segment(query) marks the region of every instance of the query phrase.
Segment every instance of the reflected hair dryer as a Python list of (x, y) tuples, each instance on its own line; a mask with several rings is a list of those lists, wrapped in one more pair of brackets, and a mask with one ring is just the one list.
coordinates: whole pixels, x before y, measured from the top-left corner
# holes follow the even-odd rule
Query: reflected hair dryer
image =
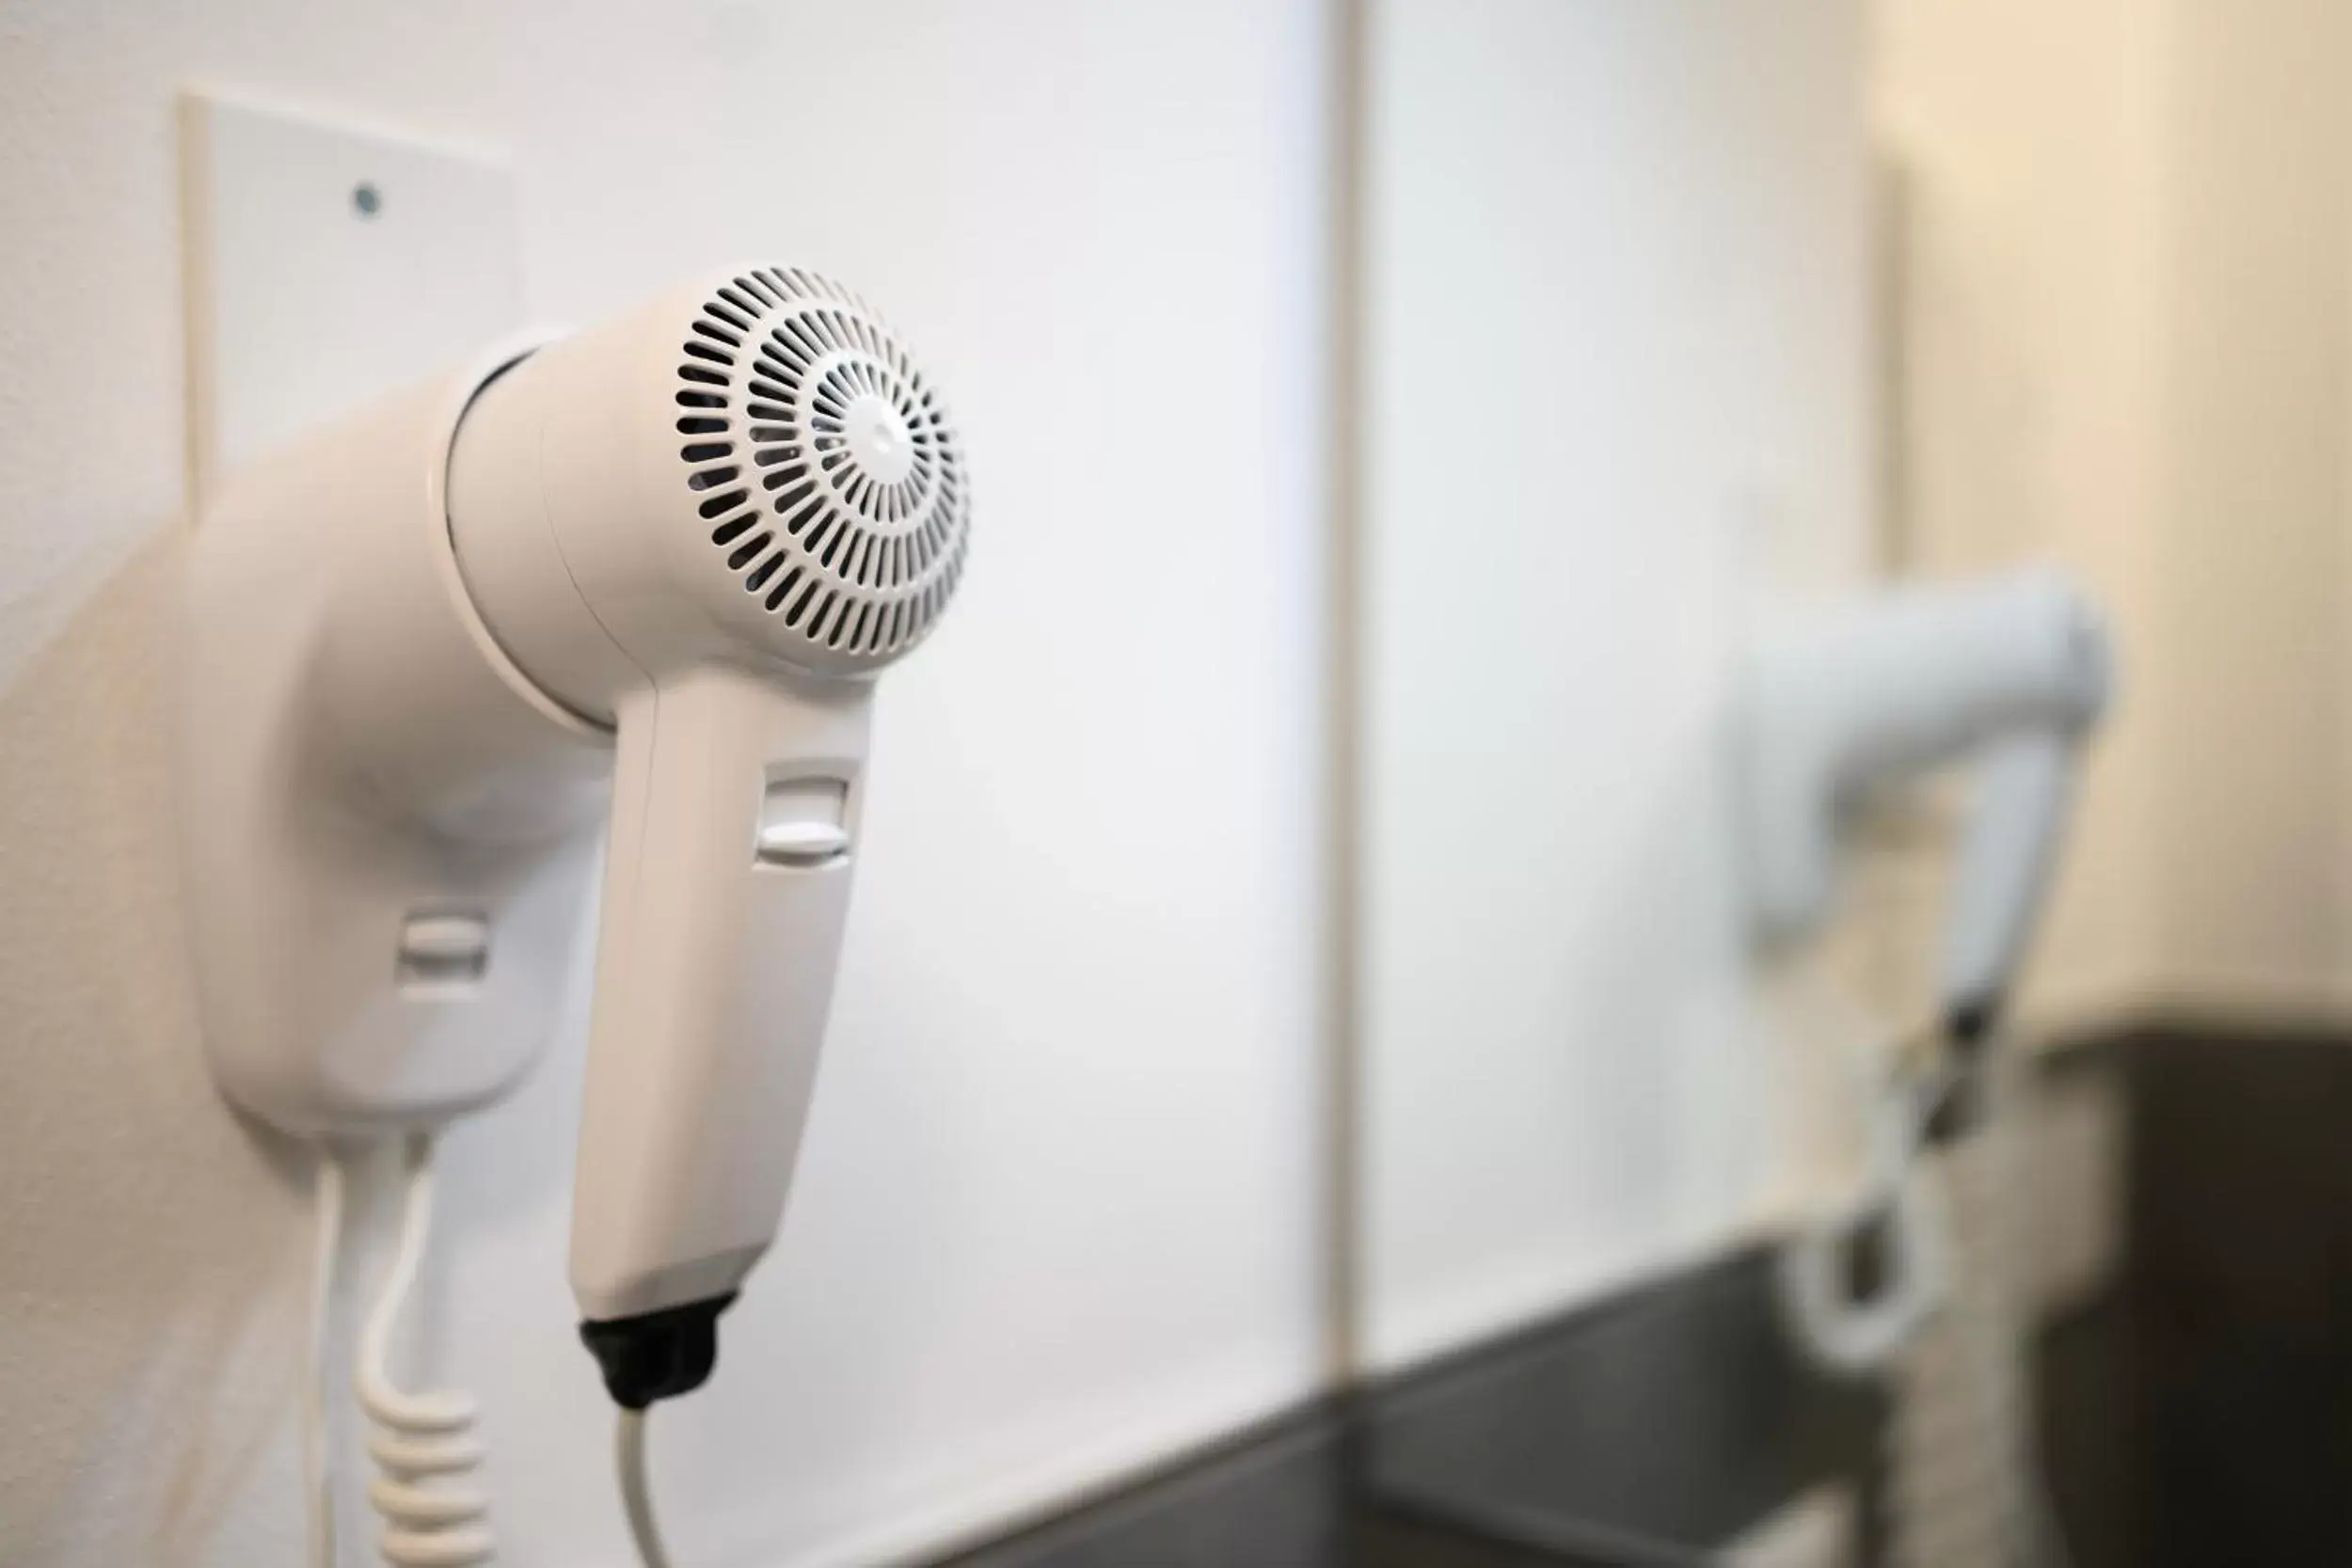
[[(1815, 1360), (1841, 1375), (1874, 1373), (1908, 1345), (1945, 1297), (1949, 1269), (1940, 1196), (1918, 1172), (1921, 1137), (1956, 1134), (1973, 1113), (1966, 1069), (1997, 1022), (2048, 891), (2083, 743), (2112, 701), (2113, 663), (2106, 629), (2086, 595), (2055, 572), (2028, 571), (1980, 584), (1900, 590), (1878, 595), (1759, 657), (1750, 669), (1739, 712), (1742, 808), (1751, 912), (1762, 945), (1790, 945), (1815, 933), (1835, 912), (1843, 828), (1866, 793), (1964, 760), (1979, 767), (1943, 927), (1937, 997), (1946, 1030), (1963, 1051), (1926, 1125), (1914, 1093), (1867, 1087), (1868, 1167), (1862, 1190), (1795, 1231), (1780, 1253), (1779, 1283), (1801, 1344)], [(1854, 1300), (1845, 1279), (1851, 1242), (1875, 1230), (1883, 1282), (1869, 1300)]]
[(1806, 938), (1834, 913), (1846, 820), (1867, 792), (1963, 760), (1977, 760), (1980, 773), (1943, 929), (1939, 987), (1944, 1018), (1958, 1039), (1974, 1040), (1991, 1029), (2008, 994), (2048, 890), (2083, 741), (2108, 709), (2114, 680), (2109, 637), (2100, 615), (2081, 590), (2054, 571), (2031, 570), (1979, 584), (1907, 589), (1882, 594), (1762, 655), (1751, 668), (1740, 704), (1743, 829), (1750, 906), (1759, 938), (1770, 946)]

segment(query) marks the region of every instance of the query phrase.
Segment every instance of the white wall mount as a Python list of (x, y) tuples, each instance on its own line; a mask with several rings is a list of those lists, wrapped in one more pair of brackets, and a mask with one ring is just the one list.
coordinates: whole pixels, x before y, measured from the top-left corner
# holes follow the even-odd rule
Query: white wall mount
[[(609, 740), (498, 670), (495, 644), (468, 610), (449, 547), (440, 458), (474, 389), (536, 340), (513, 340), (521, 310), (515, 181), (496, 157), (192, 89), (181, 98), (190, 500), (200, 528), (226, 531), (191, 560), (183, 858), (213, 1060), (233, 1099), (290, 1131), (317, 1132), (427, 1125), (496, 1098), (525, 1072), (551, 1027), (591, 877)], [(436, 714), (307, 711), (335, 661), (435, 658), (481, 703), (473, 721), (569, 734), (577, 765), (556, 779), (455, 781), (421, 817), (365, 772)], [(386, 439), (325, 452), (319, 431), (396, 395)], [(258, 486), (231, 491), (229, 480), (292, 447)], [(332, 738), (373, 729), (377, 749), (344, 753)], [(402, 626), (417, 614), (446, 640), (421, 647)], [(336, 530), (339, 557), (322, 556), (303, 530)]]
[(460, 585), (446, 516), (445, 455), (461, 414), (481, 384), (516, 356), (516, 344), (402, 397), (373, 416), (371, 439), (340, 439), (332, 430), (249, 471), (207, 515), (188, 572), (182, 833), (207, 1046), (222, 1087), (241, 1105), (293, 1133), (342, 1134), (430, 1127), (499, 1098), (525, 1073), (545, 1043), (580, 948), (611, 768), (611, 736), (543, 697), (501, 653)]

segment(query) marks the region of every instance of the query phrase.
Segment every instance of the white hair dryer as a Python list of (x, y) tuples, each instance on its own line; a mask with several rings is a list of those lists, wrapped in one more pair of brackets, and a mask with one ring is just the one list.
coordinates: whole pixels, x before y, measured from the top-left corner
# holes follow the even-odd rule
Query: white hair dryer
[(220, 1085), (239, 1105), (299, 1136), (427, 1130), (507, 1090), (543, 1045), (564, 981), (598, 826), (609, 826), (572, 1243), (571, 1282), (613, 1397), (631, 1408), (699, 1385), (715, 1356), (715, 1320), (776, 1232), (813, 1083), (858, 848), (873, 677), (933, 628), (964, 565), (969, 494), (959, 444), (930, 381), (871, 309), (845, 288), (800, 269), (760, 265), (714, 274), (576, 338), (508, 350), (254, 467), (202, 520), (191, 547), (183, 823), (206, 1037)]
[[(1943, 929), (1938, 1006), (1960, 1052), (1934, 1132), (1948, 1135), (1970, 1112), (1970, 1055), (1998, 1020), (2045, 897), (2071, 798), (2080, 747), (2111, 701), (2112, 656), (2103, 621), (2083, 593), (2055, 573), (2034, 570), (1980, 584), (1887, 592), (1759, 656), (1740, 695), (1740, 800), (1752, 915), (1760, 944), (1785, 947), (1814, 934), (1835, 911), (1842, 827), (1865, 792), (1967, 759), (1980, 768)], [(1792, 1240), (1783, 1252), (1783, 1286), (1804, 1341), (1817, 1356), (1841, 1371), (1874, 1370), (1911, 1338), (1942, 1293), (1941, 1226), (1915, 1168), (1922, 1129), (1910, 1096), (1873, 1097), (1866, 1190)], [(1847, 1241), (1883, 1215), (1886, 1282), (1870, 1301), (1851, 1301), (1842, 1280)]]
[(2077, 752), (2110, 703), (2113, 661), (2104, 623), (2087, 596), (2056, 572), (2029, 571), (1979, 585), (1911, 589), (1883, 594), (1757, 658), (1741, 695), (1742, 791), (1751, 905), (1759, 935), (1768, 945), (1809, 937), (1835, 911), (1843, 824), (1865, 791), (1974, 757), (1982, 768), (1944, 929), (1941, 982), (1944, 1014), (1958, 1035), (1972, 1038), (1989, 1028), (2009, 990), (2044, 899), (2072, 792)]

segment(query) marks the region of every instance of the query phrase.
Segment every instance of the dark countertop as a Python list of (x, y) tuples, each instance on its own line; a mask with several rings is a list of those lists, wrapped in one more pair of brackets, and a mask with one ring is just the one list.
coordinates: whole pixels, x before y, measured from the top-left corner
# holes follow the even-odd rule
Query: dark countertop
[[(1827, 1476), (1860, 1483), (1864, 1562), (1877, 1560), (1879, 1503), (1872, 1458), (1886, 1415), (1882, 1395), (1822, 1383), (1795, 1362), (1778, 1326), (1765, 1253), (1751, 1249), (1466, 1352), (1424, 1371), (1297, 1414), (1207, 1459), (952, 1562), (959, 1568), (1537, 1568), (1562, 1564), (1690, 1564)], [(2352, 1560), (2352, 1038), (2153, 1027), (2084, 1043), (2043, 1063), (2045, 1072), (2105, 1074), (2122, 1097), (2127, 1128), (2121, 1279), (2042, 1331), (2038, 1370), (2042, 1439), (2057, 1511), (2082, 1568), (2154, 1568), (2226, 1561), (2317, 1568)]]
[(952, 1568), (1527, 1568), (1576, 1565), (1670, 1568), (1697, 1563), (1820, 1481), (1843, 1476), (1867, 1493), (1884, 1402), (1865, 1386), (1825, 1383), (1795, 1359), (1779, 1326), (1766, 1253), (1753, 1248), (1465, 1352), (1401, 1379), (1302, 1411), (1210, 1457), (993, 1545), (948, 1560)]
[(1885, 1406), (1872, 1385), (1830, 1382), (1799, 1359), (1783, 1329), (1767, 1252), (1752, 1248), (1468, 1354), (1370, 1396), (1360, 1416), (1359, 1501), (1483, 1536), (1549, 1549), (1554, 1561), (1668, 1567), (1698, 1563), (1821, 1481), (1842, 1477), (1866, 1493)]

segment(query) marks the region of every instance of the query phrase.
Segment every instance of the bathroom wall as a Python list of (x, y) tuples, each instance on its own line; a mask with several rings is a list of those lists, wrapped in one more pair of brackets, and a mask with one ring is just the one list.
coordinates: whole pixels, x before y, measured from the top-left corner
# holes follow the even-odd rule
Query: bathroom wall
[[(656, 1420), (655, 1481), (679, 1561), (715, 1567), (885, 1560), (920, 1552), (1230, 1431), (1313, 1390), (1326, 1359), (1318, 952), (1325, 15), (1311, 0), (1174, 6), (448, 1), (370, 7), (288, 0), (10, 0), (0, 11), (0, 1561), (63, 1567), (293, 1562), (300, 1516), (292, 1436), (309, 1162), (223, 1110), (201, 1069), (171, 851), (172, 553), (181, 535), (182, 373), (172, 94), (189, 81), (507, 152), (519, 172), (527, 303), (542, 318), (586, 320), (716, 260), (777, 255), (837, 271), (880, 300), (939, 372), (970, 441), (978, 493), (974, 566), (952, 619), (882, 694), (869, 837), (819, 1098), (781, 1243), (727, 1323), (722, 1375)], [(440, 1246), (420, 1322), (419, 1362), (483, 1394), (504, 1560), (592, 1567), (628, 1560), (608, 1475), (609, 1414), (573, 1330), (562, 1256), (580, 1037), (577, 996), (565, 1037), (527, 1091), (448, 1140)], [(363, 1207), (349, 1263), (364, 1276), (385, 1215)], [(345, 1560), (369, 1555), (356, 1491), (346, 1489)]]

